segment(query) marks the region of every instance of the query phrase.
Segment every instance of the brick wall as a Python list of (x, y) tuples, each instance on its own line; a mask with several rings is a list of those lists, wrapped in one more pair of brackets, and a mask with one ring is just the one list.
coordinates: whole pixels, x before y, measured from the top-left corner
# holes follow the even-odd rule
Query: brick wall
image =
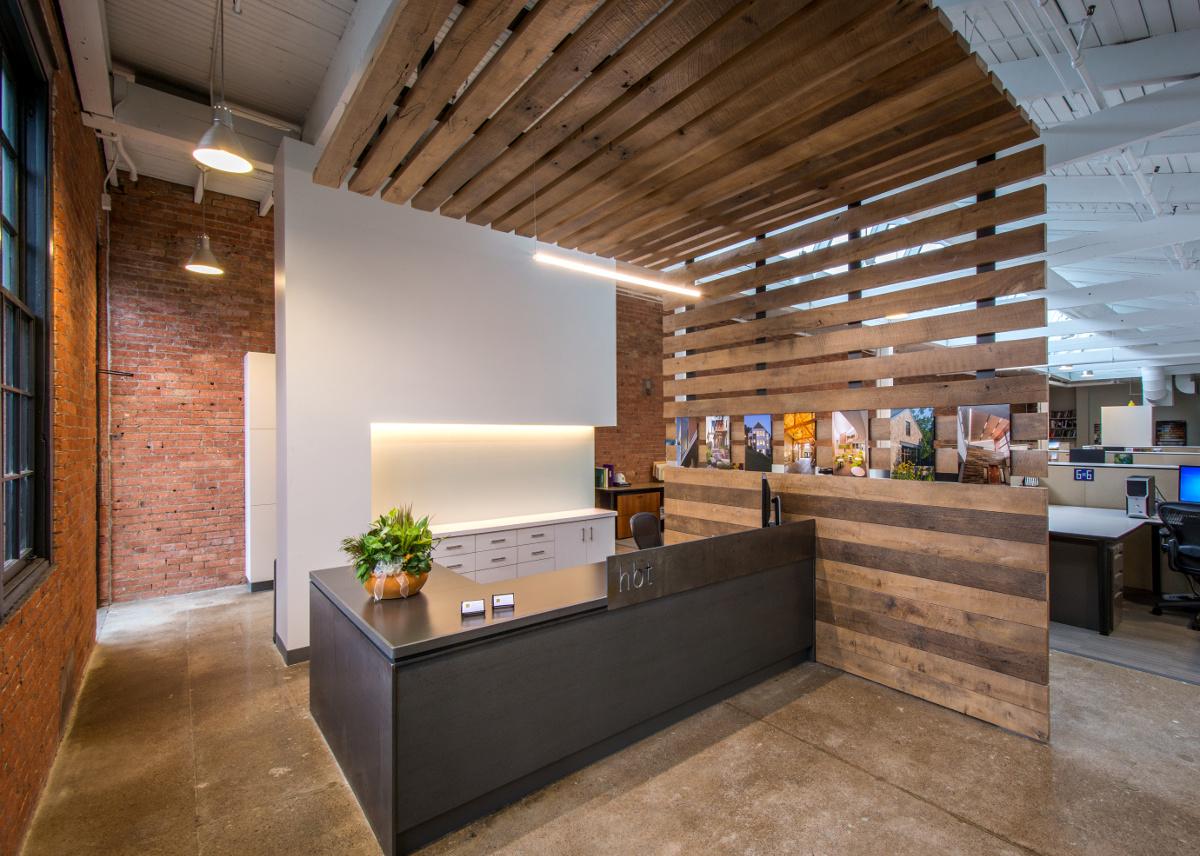
[[(664, 458), (664, 435), (662, 409), (662, 305), (660, 301), (636, 298), (617, 293), (617, 427), (599, 428), (595, 431), (596, 465), (611, 463), (633, 483), (650, 480), (652, 463)], [(644, 386), (646, 380), (650, 380), (651, 388), (647, 396)]]
[[(97, 221), (103, 170), (95, 137), (80, 123), (77, 95), (58, 32), (54, 33), (61, 68), (53, 82), (53, 288), (51, 305), (53, 364), (53, 513), (52, 546), (54, 566), (50, 574), (0, 627), (0, 854), (15, 853), (41, 791), (94, 642), (96, 609), (95, 474), (96, 433)], [(51, 30), (57, 19), (50, 14)]]
[(114, 192), (110, 239), (109, 324), (110, 369), (133, 376), (110, 375), (111, 543), (102, 568), (101, 597), (118, 601), (185, 592), (239, 583), (244, 580), (243, 354), (247, 351), (274, 351), (273, 216), (259, 217), (256, 202), (209, 193), (204, 197), (208, 232), (227, 273), (219, 278), (192, 274), (182, 268), (202, 227), (200, 207), (194, 204), (192, 188), (145, 177)]

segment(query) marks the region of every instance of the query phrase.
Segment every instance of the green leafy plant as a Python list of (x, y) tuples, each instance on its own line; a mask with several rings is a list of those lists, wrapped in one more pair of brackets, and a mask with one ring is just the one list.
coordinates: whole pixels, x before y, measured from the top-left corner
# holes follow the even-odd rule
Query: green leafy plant
[(932, 468), (928, 467), (917, 466), (911, 461), (900, 461), (892, 470), (891, 475), (892, 479), (905, 480), (932, 481), (934, 480)]
[(393, 508), (374, 521), (368, 531), (356, 537), (345, 538), (341, 543), (341, 549), (352, 561), (359, 581), (364, 582), (370, 578), (377, 565), (398, 565), (401, 571), (412, 576), (419, 576), (430, 571), (432, 551), (440, 539), (434, 537), (429, 525), (429, 516), (416, 520), (409, 505), (403, 508)]

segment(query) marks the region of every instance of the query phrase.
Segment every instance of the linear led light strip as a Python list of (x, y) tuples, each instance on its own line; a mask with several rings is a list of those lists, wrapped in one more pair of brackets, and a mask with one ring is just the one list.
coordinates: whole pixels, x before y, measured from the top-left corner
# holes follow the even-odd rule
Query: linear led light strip
[(570, 270), (606, 279), (616, 280), (657, 290), (692, 297), (701, 297), (702, 293), (695, 289), (661, 282), (647, 278), (559, 256), (549, 254), (539, 251), (534, 254), (533, 258), (537, 262)]

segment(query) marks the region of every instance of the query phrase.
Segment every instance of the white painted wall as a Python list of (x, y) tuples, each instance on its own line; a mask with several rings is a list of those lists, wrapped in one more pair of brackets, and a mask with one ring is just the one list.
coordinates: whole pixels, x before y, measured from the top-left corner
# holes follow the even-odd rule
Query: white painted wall
[(1101, 407), (1101, 445), (1123, 447), (1148, 447), (1154, 444), (1154, 422), (1153, 407), (1149, 405)]
[[(341, 538), (364, 529), (371, 515), (371, 423), (465, 423), (605, 426), (615, 424), (615, 283), (534, 264), (530, 240), (311, 183), (317, 150), (307, 144), (285, 139), (276, 162), (276, 329), (278, 428), (279, 552), (276, 582), (277, 632), (282, 645), (291, 651), (308, 646), (308, 573), (344, 562), (337, 548)], [(497, 507), (490, 516), (504, 516), (508, 510)]]
[(247, 352), (244, 357), (245, 469), (245, 561), (247, 583), (264, 583), (273, 580), (277, 545), (276, 472), (276, 362), (274, 354)]
[(435, 524), (448, 526), (496, 517), (499, 508), (505, 517), (585, 508), (594, 505), (595, 430), (588, 426), (427, 425), (376, 425), (371, 428), (372, 487), (371, 516), (375, 517), (393, 507), (411, 505), (419, 515), (430, 515)]

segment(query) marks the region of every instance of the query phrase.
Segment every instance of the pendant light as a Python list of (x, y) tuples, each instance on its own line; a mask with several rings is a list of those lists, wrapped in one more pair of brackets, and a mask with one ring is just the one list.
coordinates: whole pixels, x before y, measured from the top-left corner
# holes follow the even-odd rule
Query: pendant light
[(193, 152), (193, 158), (202, 165), (219, 171), (243, 174), (253, 172), (253, 167), (233, 128), (233, 114), (225, 102), (224, 85), (224, 0), (217, 0), (217, 5), (210, 62), (210, 102), (213, 108), (213, 122), (199, 140)]
[(202, 233), (197, 237), (195, 250), (184, 266), (187, 271), (194, 273), (211, 276), (223, 275), (224, 269), (212, 250), (206, 226), (206, 217), (202, 198), (200, 203), (202, 212)]

